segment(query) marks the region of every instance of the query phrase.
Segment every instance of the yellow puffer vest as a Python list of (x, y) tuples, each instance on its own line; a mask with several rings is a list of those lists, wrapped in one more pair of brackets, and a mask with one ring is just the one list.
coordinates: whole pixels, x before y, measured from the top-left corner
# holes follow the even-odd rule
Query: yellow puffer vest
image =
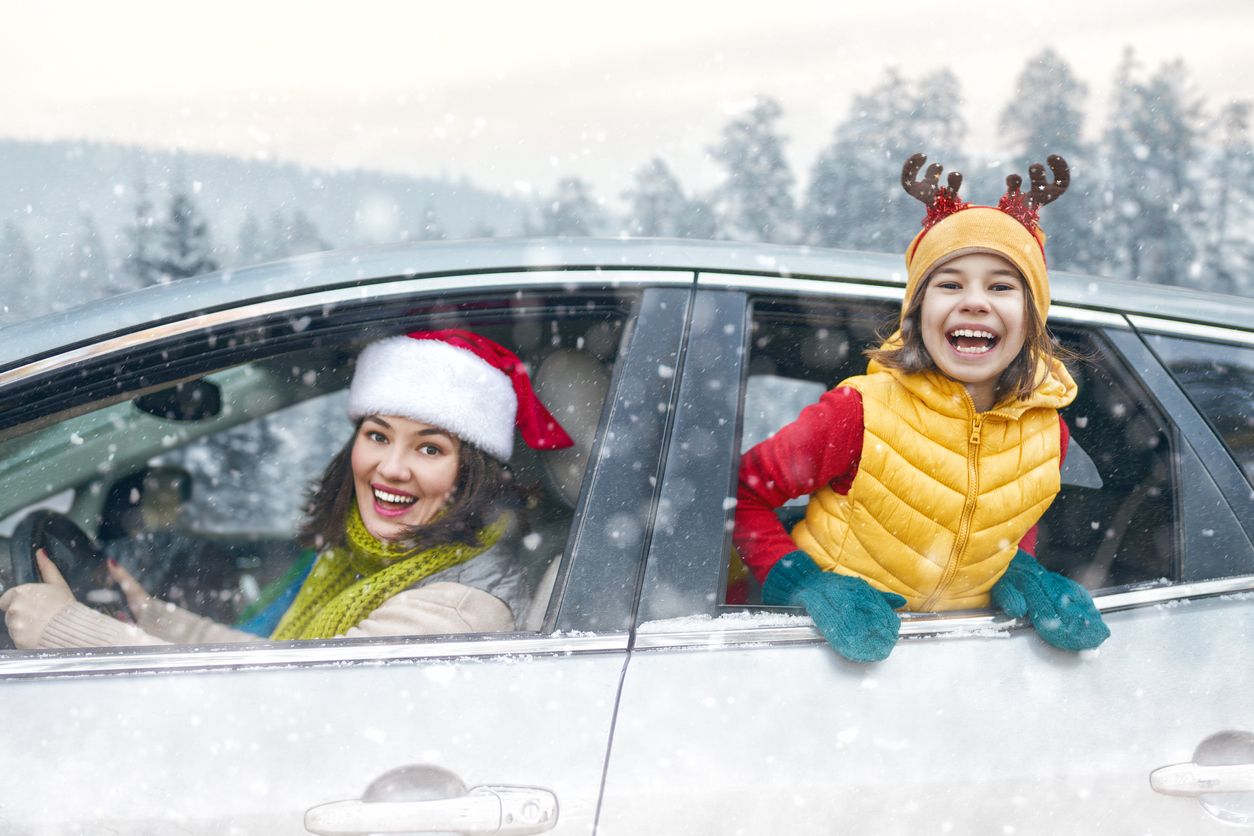
[(824, 569), (863, 578), (876, 588), (906, 596), (909, 611), (937, 611), (988, 606), (990, 590), (1016, 553), (1018, 542), (1047, 509), (1060, 487), (1060, 440), (1057, 409), (1073, 401), (1077, 387), (1061, 363), (1055, 363), (1027, 401), (1011, 401), (979, 415), (963, 385), (937, 373), (905, 374), (871, 363), (868, 374), (843, 381), (861, 393), (865, 421), (861, 462), (846, 496), (826, 486), (812, 495), (805, 518), (792, 530), (793, 539)]

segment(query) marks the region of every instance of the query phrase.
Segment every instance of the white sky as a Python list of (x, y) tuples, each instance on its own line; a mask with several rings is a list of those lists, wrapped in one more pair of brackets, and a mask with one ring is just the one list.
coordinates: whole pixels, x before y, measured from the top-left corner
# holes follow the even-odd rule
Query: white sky
[(946, 65), (958, 74), (965, 96), (971, 150), (998, 151), (995, 123), (1026, 58), (1050, 44), (1090, 86), (1088, 131), (1095, 132), (1123, 46), (1132, 44), (1146, 69), (1179, 56), (1211, 110), (1233, 98), (1254, 98), (1254, 0), (1052, 0), (931, 3), (919, 0), (740, 3), (637, 0), (631, 3), (569, 2), (295, 2), (264, 0), (193, 3), (117, 1), (7, 4), (0, 47), (0, 137), (43, 139), (85, 138), (299, 162), (322, 167), (365, 167), (424, 175), (463, 175), (490, 188), (549, 191), (560, 175), (584, 175), (602, 196), (616, 202), (635, 168), (657, 154), (668, 161), (688, 188), (710, 186), (717, 171), (703, 156), (727, 118), (761, 92), (781, 100), (793, 167), (802, 179), (856, 93), (870, 89), (892, 65), (911, 78)]

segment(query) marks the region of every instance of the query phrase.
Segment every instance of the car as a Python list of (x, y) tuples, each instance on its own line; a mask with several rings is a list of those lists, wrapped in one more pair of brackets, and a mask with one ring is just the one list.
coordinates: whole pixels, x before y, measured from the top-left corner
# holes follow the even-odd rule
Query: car
[[(79, 554), (96, 554), (115, 486), (157, 467), (186, 475), (180, 545), (164, 547), (144, 566), (161, 595), (235, 619), (293, 562), (304, 489), (349, 433), (343, 398), (356, 352), (372, 338), (422, 329), (465, 326), (498, 340), (527, 361), (541, 397), (577, 440), (571, 451), (517, 451), (511, 465), (529, 500), (524, 555), (535, 594), (515, 633), (51, 651), (0, 650), (0, 830), (17, 833), (82, 832), (241, 834), (412, 832), (603, 834), (677, 833), (1222, 833), (1254, 819), (1254, 300), (1055, 273), (1050, 326), (1069, 352), (1081, 395), (1064, 413), (1072, 434), (1060, 495), (1039, 526), (1039, 559), (1089, 586), (1113, 634), (1100, 649), (1072, 655), (1043, 644), (1028, 625), (990, 610), (905, 614), (900, 644), (886, 661), (866, 666), (838, 658), (799, 609), (764, 606), (729, 541), (739, 455), (846, 376), (856, 373), (900, 308), (905, 273), (899, 256), (728, 242), (554, 239), (432, 243), (316, 255), (173, 282), (5, 329), (0, 340), (0, 571), (6, 586), (29, 577), (32, 549), (42, 535)], [(87, 571), (84, 597), (102, 607), (116, 607), (116, 594)]]

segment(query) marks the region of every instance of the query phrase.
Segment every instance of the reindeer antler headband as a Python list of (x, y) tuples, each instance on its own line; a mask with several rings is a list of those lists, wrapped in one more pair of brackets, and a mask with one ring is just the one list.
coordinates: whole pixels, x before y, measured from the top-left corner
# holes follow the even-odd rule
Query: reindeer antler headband
[(1026, 192), (1021, 190), (1023, 182), (1019, 175), (1011, 174), (1006, 179), (1007, 190), (995, 206), (977, 206), (965, 202), (958, 196), (963, 180), (961, 173), (949, 172), (945, 186), (941, 184), (942, 166), (934, 163), (919, 177), (928, 158), (920, 153), (911, 156), (903, 165), (901, 180), (903, 189), (928, 207), (921, 229), (906, 251), (907, 277), (906, 306), (933, 270), (950, 259), (969, 252), (987, 252), (997, 254), (1015, 265), (1027, 282), (1042, 322), (1047, 314), (1049, 302), (1048, 274), (1044, 254), (1045, 235), (1039, 226), (1039, 208), (1059, 198), (1068, 188), (1070, 175), (1067, 163), (1058, 155), (1050, 155), (1046, 161), (1053, 180), (1046, 175), (1046, 165), (1034, 164), (1028, 170), (1030, 186)]
[[(1070, 178), (1069, 166), (1060, 155), (1050, 155), (1046, 160), (1053, 177), (1052, 183), (1046, 179), (1045, 166), (1038, 163), (1029, 167), (1030, 188), (1027, 193), (1021, 193), (1022, 179), (1017, 173), (1006, 176), (1007, 191), (1000, 199), (996, 208), (1014, 217), (1034, 234), (1039, 230), (1039, 208), (1058, 199), (1068, 189)], [(907, 159), (903, 166), (901, 180), (904, 190), (928, 207), (923, 223), (924, 230), (929, 229), (944, 218), (971, 206), (960, 199), (958, 194), (963, 178), (959, 172), (951, 172), (947, 178), (947, 186), (938, 185), (944, 166), (934, 163), (928, 167), (923, 178), (918, 180), (918, 175), (927, 159), (926, 154), (916, 153)]]

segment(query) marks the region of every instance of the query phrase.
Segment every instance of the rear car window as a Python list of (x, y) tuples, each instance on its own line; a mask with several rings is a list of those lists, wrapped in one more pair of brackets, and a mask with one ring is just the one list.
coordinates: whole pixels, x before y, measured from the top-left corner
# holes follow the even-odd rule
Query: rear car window
[[(1175, 470), (1172, 464), (1170, 422), (1155, 408), (1153, 399), (1102, 338), (1085, 328), (1061, 324), (1054, 329), (1057, 337), (1076, 357), (1068, 366), (1080, 389), (1075, 402), (1062, 413), (1070, 431), (1071, 442), (1062, 475), (1062, 490), (1038, 525), (1038, 554), (1045, 564), (1097, 590), (1173, 578), (1178, 557)], [(814, 300), (794, 301), (760, 299), (755, 302), (750, 327), (748, 371), (744, 392), (741, 450), (747, 449), (795, 418), (799, 411), (848, 376), (864, 373), (867, 362), (862, 350), (876, 345), (896, 307)], [(756, 603), (757, 589), (734, 555), (726, 573), (725, 604)], [(786, 528), (802, 519), (808, 498), (803, 495), (776, 511)]]
[(1254, 486), (1254, 348), (1187, 338), (1151, 335), (1147, 339), (1193, 402), (1217, 431), (1249, 480)]

